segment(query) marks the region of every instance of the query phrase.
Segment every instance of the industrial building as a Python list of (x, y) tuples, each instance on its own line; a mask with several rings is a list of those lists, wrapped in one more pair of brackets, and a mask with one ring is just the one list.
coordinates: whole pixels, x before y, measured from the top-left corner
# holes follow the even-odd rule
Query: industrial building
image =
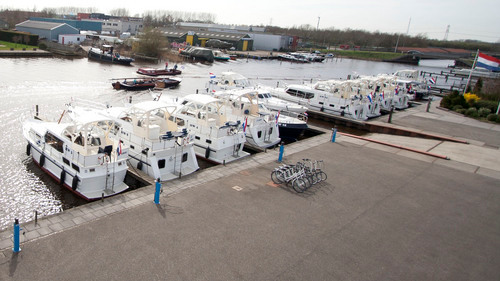
[(298, 40), (297, 36), (278, 35), (267, 33), (265, 33), (265, 27), (261, 27), (241, 25), (225, 25), (201, 23), (180, 22), (176, 24), (176, 27), (184, 30), (188, 29), (198, 34), (224, 33), (227, 34), (235, 33), (244, 34), (248, 36), (246, 40), (251, 40), (252, 44), (246, 50), (259, 50), (272, 51), (291, 50), (295, 50), (297, 46)]
[(46, 39), (50, 41), (58, 41), (59, 35), (62, 34), (78, 34), (80, 33), (78, 29), (69, 25), (66, 23), (59, 23), (40, 21), (36, 21), (28, 20), (23, 22), (16, 25), (16, 30), (29, 33), (38, 35), (40, 39)]
[(198, 46), (205, 47), (208, 40), (212, 39), (216, 39), (225, 42), (229, 43), (233, 46), (235, 50), (245, 51), (249, 50), (253, 50), (253, 41), (251, 37), (246, 33), (227, 32), (203, 31), (191, 31), (183, 29), (168, 29), (161, 29), (165, 35), (170, 43), (184, 44), (191, 46)]

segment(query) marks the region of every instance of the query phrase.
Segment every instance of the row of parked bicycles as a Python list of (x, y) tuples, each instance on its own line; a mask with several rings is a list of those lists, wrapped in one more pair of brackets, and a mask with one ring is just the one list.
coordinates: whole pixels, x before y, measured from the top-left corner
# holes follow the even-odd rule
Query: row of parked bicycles
[(303, 160), (298, 162), (294, 165), (282, 165), (274, 169), (271, 173), (271, 177), (272, 181), (276, 184), (285, 184), (288, 186), (293, 188), (297, 193), (302, 193), (310, 187), (327, 179), (327, 175), (322, 169), (324, 165), (323, 160), (301, 159)]

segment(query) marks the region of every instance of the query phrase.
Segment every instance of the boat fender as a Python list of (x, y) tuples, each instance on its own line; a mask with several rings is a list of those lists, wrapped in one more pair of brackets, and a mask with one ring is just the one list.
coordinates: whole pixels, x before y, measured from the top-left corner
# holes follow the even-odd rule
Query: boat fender
[(209, 159), (210, 153), (210, 149), (211, 148), (207, 147), (205, 153), (205, 158), (208, 159)]
[(45, 155), (43, 154), (41, 154), (40, 157), (39, 162), (39, 164), (42, 168), (44, 165), (45, 159)]
[(60, 177), (60, 184), (63, 185), (65, 181), (65, 179), (66, 173), (64, 169), (62, 169)]
[(320, 111), (323, 112), (324, 112), (324, 107), (321, 107)]
[(26, 152), (27, 156), (30, 156), (31, 152), (31, 145), (32, 144), (28, 143), (26, 148)]
[(143, 163), (140, 161), (137, 163), (137, 169), (142, 170)]
[(73, 178), (72, 183), (72, 190), (76, 190), (78, 186), (79, 179), (77, 175), (76, 174)]

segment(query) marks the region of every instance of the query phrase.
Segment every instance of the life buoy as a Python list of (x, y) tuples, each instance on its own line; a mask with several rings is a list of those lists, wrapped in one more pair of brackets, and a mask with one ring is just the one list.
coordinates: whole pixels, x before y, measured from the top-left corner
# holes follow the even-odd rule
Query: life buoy
[(77, 175), (76, 174), (73, 178), (72, 183), (72, 190), (76, 190), (78, 186), (79, 179)]
[(43, 154), (41, 154), (40, 157), (39, 162), (39, 164), (42, 168), (44, 165), (45, 159), (45, 155)]
[(27, 156), (30, 156), (31, 152), (31, 145), (32, 144), (28, 143), (26, 148), (26, 152)]
[(210, 153), (210, 149), (211, 148), (207, 147), (205, 153), (205, 158), (208, 159), (209, 159)]
[(65, 179), (66, 173), (64, 169), (61, 171), (60, 180), (60, 185), (63, 185), (65, 181)]

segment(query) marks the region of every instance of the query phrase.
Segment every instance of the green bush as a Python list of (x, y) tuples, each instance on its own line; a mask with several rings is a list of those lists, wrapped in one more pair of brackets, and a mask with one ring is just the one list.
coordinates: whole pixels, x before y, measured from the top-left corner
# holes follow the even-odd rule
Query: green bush
[(467, 110), (467, 109), (462, 108), (455, 111), (458, 113), (463, 114), (465, 114)]
[(475, 107), (471, 107), (470, 109), (469, 107), (465, 113), (466, 116), (473, 117), (473, 118), (478, 117), (478, 112), (476, 108)]
[(469, 107), (463, 95), (459, 94), (458, 91), (455, 91), (451, 94), (444, 96), (441, 101), (440, 106), (449, 109), (453, 109), (454, 106), (459, 105), (463, 107), (461, 108), (467, 108)]
[(488, 108), (483, 107), (479, 109), (478, 112), (479, 117), (487, 117), (491, 112), (492, 111)]
[(463, 109), (463, 106), (458, 104), (459, 105), (454, 105), (452, 109), (453, 111), (457, 111), (457, 113), (459, 109)]
[(489, 121), (496, 122), (500, 122), (498, 121), (500, 118), (497, 114), (491, 113), (493, 114), (489, 114), (487, 117), (487, 120)]
[(497, 108), (498, 102), (489, 100), (478, 100), (474, 102), (473, 106), (477, 108), (478, 109), (482, 108), (486, 108), (490, 109), (490, 112), (495, 112)]

